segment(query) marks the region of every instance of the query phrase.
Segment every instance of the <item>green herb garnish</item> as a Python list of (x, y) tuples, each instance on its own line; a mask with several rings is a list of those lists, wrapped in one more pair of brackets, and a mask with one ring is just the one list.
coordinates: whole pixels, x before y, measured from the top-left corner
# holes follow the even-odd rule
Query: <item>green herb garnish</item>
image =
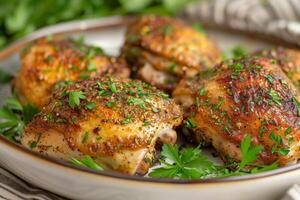
[(80, 160), (79, 160), (75, 158), (71, 158), (69, 162), (73, 164), (81, 167), (85, 167), (95, 170), (103, 170), (103, 169), (99, 164), (95, 162), (93, 158), (87, 155), (85, 156)]
[(71, 91), (73, 92), (69, 92), (69, 105), (73, 110), (76, 106), (80, 106), (80, 100), (85, 99), (86, 99), (86, 98), (85, 94), (81, 91)]
[[(258, 173), (278, 168), (277, 162), (275, 162), (270, 165), (256, 165), (254, 162), (257, 160), (258, 154), (262, 152), (263, 148), (262, 146), (251, 144), (251, 136), (246, 136), (241, 143), (242, 161), (239, 163), (229, 163), (229, 165), (221, 166), (216, 166), (203, 154), (199, 148), (187, 148), (180, 151), (177, 145), (172, 146), (167, 144), (163, 146), (161, 154), (164, 160), (159, 160), (163, 167), (156, 168), (149, 173), (149, 177), (160, 178), (169, 178), (192, 179), (235, 176), (238, 175)], [(230, 170), (226, 168), (228, 166), (235, 166), (236, 170)], [(251, 165), (252, 169), (246, 169), (246, 167)]]
[(86, 105), (86, 107), (87, 109), (92, 110), (96, 107), (96, 103), (94, 102), (88, 102)]
[(266, 76), (265, 74), (265, 77), (268, 81), (269, 83), (273, 83), (273, 79), (274, 80), (272, 76), (272, 75), (267, 74)]
[(85, 144), (87, 141), (89, 136), (89, 132), (88, 131), (84, 133), (86, 134), (83, 135), (82, 141), (82, 144)]
[(164, 161), (162, 159), (161, 162), (164, 166), (159, 168), (154, 169), (153, 171), (149, 173), (149, 177), (162, 178), (176, 178), (190, 179), (201, 178), (207, 176), (210, 171), (215, 167), (212, 162), (208, 160), (208, 158), (201, 154), (201, 150), (198, 148), (188, 148), (181, 152), (180, 153), (179, 149), (177, 145), (172, 146), (167, 144), (165, 144), (162, 149), (161, 155), (168, 159)]
[(270, 89), (268, 93), (270, 95), (273, 102), (279, 105), (281, 105), (282, 100), (281, 99), (279, 95), (275, 90), (271, 89)]
[(194, 121), (190, 118), (189, 118), (185, 121), (184, 126), (187, 128), (191, 128), (192, 129), (197, 128), (197, 126)]
[(15, 96), (8, 98), (5, 105), (1, 108), (0, 109), (0, 133), (9, 139), (14, 141), (19, 142), (25, 126), (29, 123), (36, 113), (37, 114), (40, 110), (30, 104), (24, 105), (26, 106), (21, 105), (21, 104)]
[(96, 71), (97, 69), (97, 67), (94, 63), (90, 62), (87, 69), (89, 70), (87, 71)]

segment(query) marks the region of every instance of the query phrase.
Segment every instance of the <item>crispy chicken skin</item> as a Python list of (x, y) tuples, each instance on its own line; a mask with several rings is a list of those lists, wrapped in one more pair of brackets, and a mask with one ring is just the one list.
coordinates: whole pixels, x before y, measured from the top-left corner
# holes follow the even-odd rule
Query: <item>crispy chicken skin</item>
[(258, 56), (267, 57), (274, 59), (273, 63), (274, 62), (278, 62), (282, 69), (291, 80), (298, 90), (300, 90), (300, 50), (294, 49), (289, 49), (281, 47), (280, 47), (272, 49), (264, 50), (254, 53)]
[(198, 31), (180, 21), (180, 20), (167, 17), (161, 17), (152, 15), (148, 15), (140, 18), (129, 27), (126, 36), (126, 40), (122, 52), (125, 57), (130, 64), (136, 67), (136, 77), (141, 79), (157, 87), (166, 91), (171, 91), (175, 87), (177, 82), (185, 75), (192, 76), (198, 72), (209, 68), (215, 64), (220, 60), (220, 53), (214, 42), (208, 38), (206, 34)]
[[(182, 111), (178, 105), (164, 93), (145, 83), (135, 80), (108, 77), (104, 77), (84, 80), (80, 82), (62, 87), (56, 90), (53, 94), (49, 102), (43, 109), (31, 122), (25, 129), (21, 142), (25, 146), (43, 154), (63, 159), (68, 160), (72, 157), (76, 158), (80, 158), (84, 155), (90, 155), (106, 169), (114, 170), (128, 174), (145, 174), (151, 164), (151, 160), (153, 160), (154, 148), (158, 137), (164, 137), (169, 134), (173, 137), (174, 133), (173, 128), (181, 124), (182, 120)], [(77, 106), (70, 104), (70, 98), (75, 93), (83, 95)]]
[(299, 141), (300, 133), (299, 126), (300, 122), (299, 113), (300, 106), (295, 88), (291, 82), (282, 71), (278, 65), (273, 63), (273, 59), (265, 58), (247, 58), (243, 60), (229, 61), (220, 64), (210, 71), (200, 73), (199, 75), (191, 79), (186, 78), (182, 80), (173, 92), (173, 96), (177, 102), (183, 105), (185, 112), (185, 133), (192, 134), (197, 142), (205, 141), (212, 144), (224, 160), (229, 157), (237, 161), (241, 161), (241, 155), (240, 144), (243, 138), (247, 135), (251, 136), (253, 143), (264, 148), (258, 159), (258, 164), (269, 164), (277, 160), (281, 166), (291, 163), (296, 162), (299, 157)]
[(63, 84), (67, 82), (85, 78), (89, 76), (93, 77), (99, 75), (108, 74), (123, 77), (128, 77), (130, 72), (125, 60), (105, 56), (100, 48), (84, 45), (82, 42), (68, 38), (56, 37), (54, 38), (43, 38), (36, 41), (25, 49), (21, 56), (21, 69), (13, 84), (14, 89), (23, 104), (30, 103), (40, 108), (46, 103), (54, 87)]

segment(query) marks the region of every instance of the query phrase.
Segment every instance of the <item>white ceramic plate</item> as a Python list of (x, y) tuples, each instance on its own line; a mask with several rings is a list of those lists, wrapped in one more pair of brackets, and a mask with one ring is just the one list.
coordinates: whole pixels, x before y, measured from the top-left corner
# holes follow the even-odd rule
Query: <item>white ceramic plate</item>
[[(234, 177), (223, 179), (199, 180), (190, 181), (180, 180), (153, 179), (135, 176), (128, 176), (110, 172), (102, 171), (98, 172), (77, 167), (62, 161), (46, 157), (28, 150), (21, 146), (8, 141), (4, 137), (0, 137), (0, 163), (6, 168), (27, 181), (40, 187), (69, 198), (86, 200), (91, 199), (111, 199), (116, 200), (120, 199), (141, 200), (155, 199), (172, 200), (187, 199), (191, 200), (208, 199), (206, 200), (215, 199), (231, 200), (240, 199), (279, 199), (289, 187), (296, 183), (300, 184), (300, 164), (293, 165), (268, 172), (246, 176)], [(21, 40), (15, 43), (0, 53), (0, 66), (13, 73), (17, 73), (19, 66), (19, 61), (18, 54), (22, 47), (32, 40), (45, 35), (56, 33), (64, 34), (68, 33), (75, 37), (81, 35), (85, 37), (87, 43), (100, 46), (109, 54), (116, 55), (123, 42), (126, 23), (130, 22), (130, 18), (113, 17), (94, 20), (90, 20), (71, 22), (53, 26), (40, 30)], [(246, 47), (251, 51), (264, 47), (271, 46), (268, 43), (255, 39), (240, 35), (218, 31), (208, 30), (208, 34), (218, 42), (219, 46), (223, 49), (228, 49), (238, 44)], [(4, 101), (10, 94), (10, 86), (0, 86), (0, 106)]]

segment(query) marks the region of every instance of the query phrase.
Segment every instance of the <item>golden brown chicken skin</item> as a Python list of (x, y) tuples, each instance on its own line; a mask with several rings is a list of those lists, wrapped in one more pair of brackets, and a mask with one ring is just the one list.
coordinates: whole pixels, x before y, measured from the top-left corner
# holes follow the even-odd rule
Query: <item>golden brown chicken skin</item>
[(55, 37), (53, 38), (43, 38), (36, 41), (25, 49), (21, 57), (21, 68), (17, 77), (14, 83), (14, 89), (23, 104), (30, 103), (40, 108), (45, 104), (52, 91), (55, 86), (59, 86), (73, 81), (106, 74), (124, 77), (128, 77), (130, 72), (124, 59), (116, 58), (105, 56), (100, 48), (85, 45), (81, 42), (69, 38)]
[(129, 27), (126, 36), (126, 40), (122, 52), (130, 64), (137, 67), (135, 76), (166, 91), (171, 91), (174, 87), (183, 75), (192, 76), (198, 72), (210, 68), (220, 60), (220, 53), (214, 42), (204, 33), (196, 30), (179, 20), (170, 18), (151, 15), (147, 15), (140, 18)]
[(281, 67), (282, 69), (291, 80), (296, 87), (300, 90), (300, 50), (294, 49), (289, 49), (281, 47), (277, 48), (265, 50), (260, 51), (255, 53), (255, 55), (274, 59), (273, 62), (278, 63)]
[(219, 65), (213, 70), (203, 73), (191, 79), (186, 79), (182, 80), (173, 92), (173, 96), (177, 102), (181, 103), (185, 110), (185, 133), (194, 134), (194, 139), (198, 142), (204, 141), (213, 145), (223, 158), (230, 157), (237, 161), (241, 161), (241, 155), (240, 144), (243, 139), (247, 135), (251, 136), (253, 144), (262, 146), (263, 150), (258, 159), (258, 164), (269, 164), (278, 160), (279, 164), (284, 165), (291, 163), (296, 162), (300, 155), (299, 145), (300, 129), (299, 131), (300, 117), (300, 105), (296, 93), (296, 89), (277, 64), (274, 64), (272, 59), (264, 58), (245, 58), (247, 59), (226, 62)]
[[(150, 166), (154, 156), (156, 140), (160, 137), (164, 137), (169, 134), (174, 137), (174, 132), (173, 128), (181, 124), (182, 120), (182, 111), (178, 105), (164, 93), (143, 82), (134, 80), (106, 77), (86, 80), (60, 88), (54, 92), (49, 102), (25, 129), (21, 142), (25, 146), (43, 154), (63, 159), (68, 160), (72, 157), (79, 159), (84, 155), (90, 155), (106, 169), (114, 170), (128, 174), (145, 174)], [(77, 97), (77, 104), (74, 97)], [(32, 143), (37, 144), (32, 147)]]

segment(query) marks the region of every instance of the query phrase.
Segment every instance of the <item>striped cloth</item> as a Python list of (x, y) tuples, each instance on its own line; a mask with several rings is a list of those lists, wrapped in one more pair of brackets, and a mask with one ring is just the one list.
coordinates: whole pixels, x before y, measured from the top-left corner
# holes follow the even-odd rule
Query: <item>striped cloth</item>
[(296, 44), (300, 46), (300, 0), (200, 0), (199, 2), (193, 3), (187, 6), (183, 13), (185, 17), (196, 20), (200, 20), (206, 24), (211, 24), (235, 30), (261, 34), (278, 38), (290, 43)]
[(58, 196), (52, 193), (45, 191), (34, 186), (22, 180), (8, 171), (0, 167), (0, 200), (64, 200), (64, 198)]

